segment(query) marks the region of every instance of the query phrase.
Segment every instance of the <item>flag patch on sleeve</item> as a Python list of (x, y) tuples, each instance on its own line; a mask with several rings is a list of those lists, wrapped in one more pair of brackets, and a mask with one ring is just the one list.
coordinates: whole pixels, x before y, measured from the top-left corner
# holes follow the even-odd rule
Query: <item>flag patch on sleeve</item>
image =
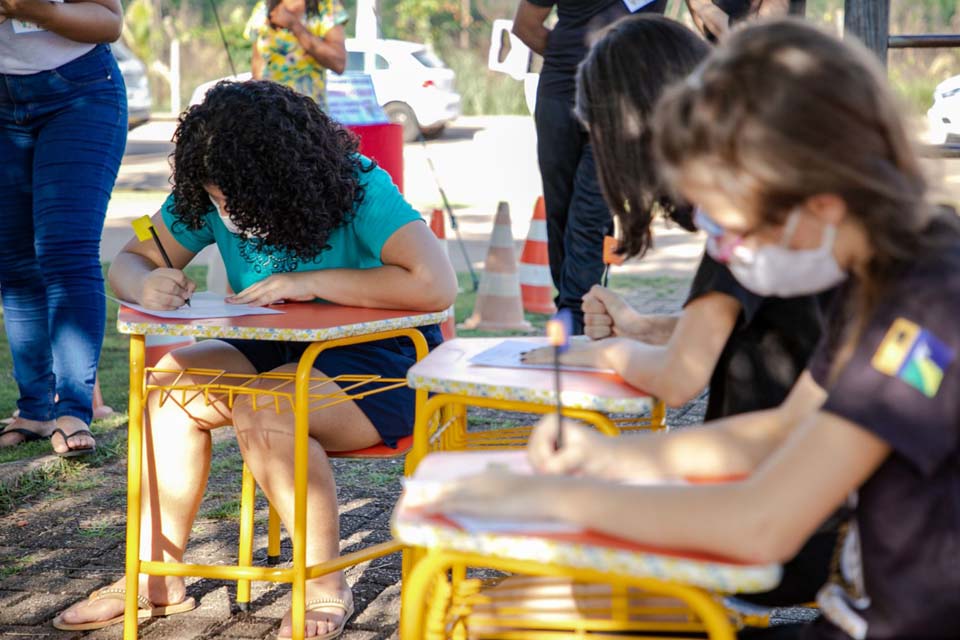
[(928, 397), (932, 398), (936, 396), (947, 368), (955, 358), (955, 352), (929, 331), (909, 320), (898, 318), (892, 324), (874, 355), (871, 362), (874, 369), (886, 375), (897, 378), (915, 388)]

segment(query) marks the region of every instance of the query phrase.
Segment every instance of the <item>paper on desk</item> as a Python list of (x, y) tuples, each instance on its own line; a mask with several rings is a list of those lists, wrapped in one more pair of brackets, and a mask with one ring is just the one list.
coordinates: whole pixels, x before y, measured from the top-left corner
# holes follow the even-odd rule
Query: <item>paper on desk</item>
[[(552, 370), (553, 366), (549, 364), (530, 364), (522, 362), (521, 357), (523, 353), (546, 346), (543, 342), (539, 342), (515, 340), (506, 340), (468, 359), (471, 365), (497, 367)], [(615, 373), (611, 370), (582, 366), (561, 365), (561, 371), (578, 371)]]
[(212, 292), (204, 291), (194, 293), (190, 299), (191, 305), (172, 310), (162, 310), (148, 309), (139, 305), (109, 297), (132, 309), (144, 314), (167, 319), (187, 319), (224, 318), (254, 315), (267, 315), (280, 314), (285, 312), (275, 309), (263, 307), (255, 307), (227, 303), (222, 295)]

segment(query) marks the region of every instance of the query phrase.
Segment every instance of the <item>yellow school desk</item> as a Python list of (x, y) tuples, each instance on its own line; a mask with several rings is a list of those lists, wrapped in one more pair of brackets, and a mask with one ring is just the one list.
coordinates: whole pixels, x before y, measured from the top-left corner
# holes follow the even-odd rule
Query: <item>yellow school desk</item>
[[(526, 338), (461, 338), (445, 342), (409, 370), (407, 380), (412, 388), (433, 394), (417, 417), (413, 446), (406, 459), (406, 471), (409, 476), (424, 456), (434, 450), (487, 449), (515, 448), (524, 446), (530, 431), (529, 427), (470, 431), (467, 427), (467, 407), (477, 407), (516, 412), (543, 414), (555, 412), (556, 398), (553, 370), (479, 366), (469, 364), (471, 358), (505, 340), (546, 343), (546, 339)], [(592, 371), (563, 371), (561, 382), (561, 396), (564, 415), (590, 424), (606, 435), (616, 435), (625, 431), (664, 428), (664, 404), (643, 391), (630, 386), (615, 374)], [(618, 420), (611, 419), (610, 414), (628, 414), (645, 416)]]
[[(625, 632), (646, 638), (645, 633), (666, 632), (693, 639), (704, 633), (712, 640), (734, 640), (738, 620), (726, 610), (718, 594), (767, 591), (777, 585), (782, 572), (778, 565), (751, 566), (695, 551), (653, 548), (590, 530), (568, 526), (553, 529), (549, 523), (504, 523), (475, 518), (465, 519), (423, 512), (422, 498), (410, 494), (413, 485), (408, 485), (391, 522), (395, 539), (418, 552), (418, 560), (405, 578), (402, 588), (400, 639), (405, 640), (487, 639), (544, 640), (555, 638), (613, 638)], [(518, 574), (491, 588), (476, 578), (467, 578), (467, 570), (477, 568)], [(470, 461), (434, 452), (423, 461), (424, 469), (448, 456), (447, 468), (474, 468)], [(477, 452), (473, 456), (503, 465), (506, 458)], [(572, 599), (559, 579), (576, 584), (580, 594)], [(433, 495), (440, 487), (429, 486), (426, 494)]]
[[(342, 391), (321, 396), (310, 392), (311, 368), (319, 353), (325, 349), (395, 337), (410, 339), (415, 344), (418, 360), (427, 355), (427, 343), (417, 328), (442, 322), (447, 312), (416, 314), (404, 311), (348, 307), (318, 303), (291, 303), (278, 307), (284, 314), (191, 320), (173, 320), (145, 315), (121, 305), (118, 320), (118, 332), (130, 335), (130, 369), (126, 561), (125, 640), (137, 638), (138, 574), (190, 576), (242, 581), (257, 580), (292, 583), (292, 619), (295, 639), (303, 637), (305, 580), (401, 549), (399, 543), (391, 542), (312, 567), (306, 567), (305, 551), (308, 413), (341, 402), (357, 399), (406, 385), (403, 379), (385, 379), (370, 371), (335, 378)], [(295, 417), (295, 508), (292, 567), (285, 569), (273, 567), (191, 565), (140, 560), (139, 553), (143, 415), (147, 394), (156, 391), (164, 393), (201, 393), (228, 397), (229, 405), (237, 395), (254, 393), (271, 403), (291, 403)], [(294, 375), (263, 374), (281, 385), (294, 382), (294, 391), (252, 390), (248, 385), (264, 376), (238, 375), (223, 371), (193, 370), (186, 372), (210, 377), (211, 382), (182, 389), (172, 385), (161, 387), (150, 384), (149, 373), (160, 369), (145, 368), (145, 339), (146, 335), (181, 336), (303, 342), (311, 343), (301, 358)], [(426, 396), (426, 390), (417, 392), (417, 413), (421, 412)]]

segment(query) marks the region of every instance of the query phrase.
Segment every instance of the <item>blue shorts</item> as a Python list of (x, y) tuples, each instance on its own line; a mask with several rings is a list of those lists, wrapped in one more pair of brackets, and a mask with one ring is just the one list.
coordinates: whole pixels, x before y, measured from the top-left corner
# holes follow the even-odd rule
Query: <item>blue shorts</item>
[[(386, 378), (405, 378), (408, 370), (417, 360), (414, 345), (407, 338), (390, 338), (383, 340), (324, 350), (315, 361), (314, 368), (331, 377), (348, 374), (376, 374)], [(371, 395), (356, 403), (371, 422), (387, 446), (395, 449), (398, 439), (412, 434), (415, 416), (415, 391), (405, 387)], [(311, 343), (233, 339), (221, 340), (239, 350), (251, 363), (259, 373), (270, 371), (286, 364), (296, 363)], [(420, 328), (431, 350), (443, 341), (439, 325)]]

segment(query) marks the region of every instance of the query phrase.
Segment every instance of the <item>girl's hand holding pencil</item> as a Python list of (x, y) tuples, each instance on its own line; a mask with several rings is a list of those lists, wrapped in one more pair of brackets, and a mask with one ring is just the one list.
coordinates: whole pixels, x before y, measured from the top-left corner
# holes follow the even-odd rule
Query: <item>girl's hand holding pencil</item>
[(185, 305), (196, 289), (196, 283), (189, 279), (181, 270), (173, 268), (156, 268), (147, 274), (142, 283), (139, 304), (149, 309), (166, 310), (177, 309)]

